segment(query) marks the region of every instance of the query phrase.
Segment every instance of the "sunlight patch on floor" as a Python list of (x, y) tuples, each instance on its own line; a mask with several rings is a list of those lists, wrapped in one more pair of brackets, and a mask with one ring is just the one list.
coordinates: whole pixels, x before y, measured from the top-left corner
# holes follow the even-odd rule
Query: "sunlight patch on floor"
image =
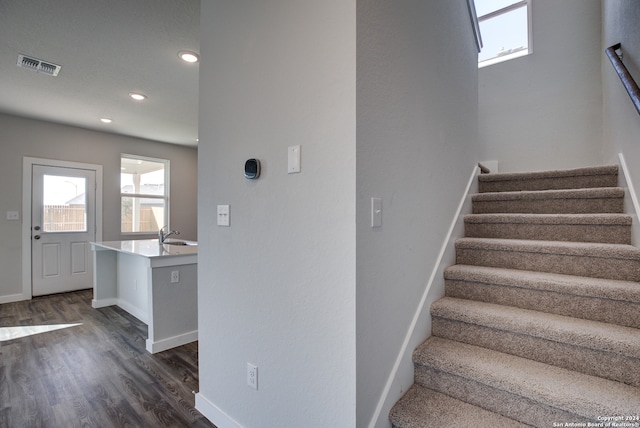
[(81, 325), (83, 323), (76, 323), (74, 324), (66, 324), (44, 325), (27, 326), (5, 327), (0, 327), (0, 341), (6, 341), (33, 335)]

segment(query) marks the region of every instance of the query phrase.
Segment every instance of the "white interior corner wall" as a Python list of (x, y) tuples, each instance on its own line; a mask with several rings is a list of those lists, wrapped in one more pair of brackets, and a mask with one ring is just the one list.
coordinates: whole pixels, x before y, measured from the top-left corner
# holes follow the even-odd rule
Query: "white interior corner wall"
[[(479, 154), (477, 139), (477, 51), (465, 0), (440, 2), (367, 0), (358, 2), (357, 17), (357, 81), (357, 419), (357, 427), (389, 427), (388, 410), (413, 382), (412, 348), (408, 348), (395, 372), (394, 368), (425, 288), (438, 259), (438, 255)], [(382, 198), (382, 227), (371, 228), (371, 198)], [(428, 323), (418, 325), (418, 343), (431, 332)]]
[(640, 2), (633, 0), (605, 0), (602, 4), (602, 44), (600, 49), (602, 62), (603, 102), (603, 154), (605, 161), (614, 164), (618, 163), (619, 154), (623, 154), (629, 175), (626, 179), (631, 181), (636, 190), (640, 189), (640, 130), (640, 117), (604, 50), (614, 44), (621, 43), (623, 54), (623, 63), (637, 83), (640, 83), (640, 28), (638, 24), (640, 20)]
[(601, 0), (532, 0), (533, 54), (479, 69), (479, 134), (482, 148), (481, 159), (498, 160), (500, 172), (521, 171), (577, 167), (602, 164), (602, 90), (600, 68)]
[[(199, 183), (199, 389), (195, 406), (219, 427), (300, 427), (355, 426), (355, 312), (355, 267), (356, 35), (355, 0), (306, 1), (274, 0), (202, 1), (201, 20)], [(301, 172), (288, 175), (288, 146), (301, 145)], [(242, 172), (246, 159), (258, 158), (263, 168), (258, 180), (247, 180)], [(230, 227), (216, 226), (217, 205), (230, 205)], [(257, 366), (258, 390), (247, 386), (247, 363)]]
[[(196, 201), (197, 175), (197, 149), (136, 138), (98, 132), (80, 128), (8, 115), (0, 114), (0, 202), (0, 270), (2, 274), (0, 281), (0, 303), (23, 299), (22, 258), (22, 222), (30, 220), (30, 213), (20, 212), (23, 205), (22, 196), (23, 157), (31, 157), (103, 165), (103, 240), (120, 240), (120, 153), (129, 153), (171, 160), (171, 179), (172, 227), (180, 230), (185, 238), (197, 240)], [(7, 220), (6, 211), (19, 211), (20, 220)]]

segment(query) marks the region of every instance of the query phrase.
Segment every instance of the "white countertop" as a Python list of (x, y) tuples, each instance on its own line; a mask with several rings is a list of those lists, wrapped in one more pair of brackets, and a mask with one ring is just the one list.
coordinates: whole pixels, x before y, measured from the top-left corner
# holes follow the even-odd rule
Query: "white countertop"
[[(190, 245), (174, 245), (166, 244), (160, 245), (158, 239), (149, 239), (147, 240), (104, 241), (98, 242), (92, 242), (93, 245), (107, 249), (141, 256), (151, 258), (197, 255), (198, 249), (197, 242), (187, 241)], [(166, 241), (172, 241), (171, 239)]]

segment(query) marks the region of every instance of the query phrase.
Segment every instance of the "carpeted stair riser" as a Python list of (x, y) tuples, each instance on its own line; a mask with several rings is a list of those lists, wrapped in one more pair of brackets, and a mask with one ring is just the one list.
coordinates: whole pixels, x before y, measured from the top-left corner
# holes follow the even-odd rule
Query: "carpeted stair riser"
[[(415, 369), (415, 377), (414, 382), (462, 401), (531, 426), (540, 427), (548, 427), (548, 421), (560, 423), (566, 422), (585, 423), (593, 419), (579, 416), (547, 404), (540, 403), (532, 399), (508, 392), (487, 384), (469, 379), (431, 367), (417, 365)], [(426, 424), (421, 426), (426, 428), (431, 426)]]
[(548, 314), (452, 298), (444, 298), (432, 305), (432, 332), (434, 336), (478, 346), (579, 372), (628, 384), (636, 387), (640, 386), (640, 332), (636, 329)]
[(624, 189), (618, 187), (617, 166), (526, 173), (484, 174), (478, 177), (480, 193), (472, 196), (472, 214), (465, 217), (465, 237), (456, 241), (456, 265), (445, 269), (445, 297), (431, 305), (432, 336), (414, 351), (415, 384), (391, 410), (390, 419), (394, 428), (505, 426), (529, 425), (538, 427), (573, 426), (582, 422), (599, 422), (598, 417), (616, 415), (637, 415), (640, 406), (640, 249), (631, 246), (631, 217), (624, 214)]
[(418, 384), (466, 402), (533, 426), (546, 427), (552, 422), (579, 422), (596, 421), (599, 415), (633, 415), (640, 406), (640, 389), (620, 383), (552, 366), (527, 359), (437, 337), (432, 337), (414, 351), (415, 380)]
[(600, 189), (558, 190), (539, 192), (515, 192), (493, 193), (480, 193), (472, 196), (472, 214), (507, 213), (552, 214), (623, 213), (624, 207), (624, 190), (620, 188), (602, 188)]
[(465, 237), (509, 239), (551, 240), (577, 242), (593, 242), (623, 244), (631, 244), (631, 217), (619, 214), (601, 215), (589, 214), (560, 215), (502, 214), (478, 214), (465, 216)]
[(487, 283), (479, 283), (461, 280), (445, 280), (445, 296), (510, 306), (525, 309), (536, 310), (553, 314), (571, 316), (582, 319), (597, 321), (635, 328), (640, 328), (640, 304), (626, 301), (568, 294), (561, 292), (527, 288), (523, 288)]
[(631, 281), (640, 281), (640, 250), (630, 246), (611, 244), (579, 243), (569, 243), (546, 241), (506, 240), (475, 238), (463, 238), (456, 241), (456, 264), (485, 266), (501, 268), (554, 273)]
[(528, 173), (484, 174), (479, 176), (479, 188), (480, 192), (527, 191), (534, 190), (565, 189), (607, 187), (613, 187), (617, 186), (618, 178), (618, 171), (617, 166), (605, 166), (596, 168), (582, 168), (570, 170), (556, 171), (548, 171)]
[[(399, 406), (394, 407), (389, 416), (393, 428), (421, 428), (425, 426), (423, 421), (428, 420), (431, 427), (445, 427), (468, 428), (486, 427), (499, 428), (524, 428), (528, 426), (514, 420), (480, 408), (418, 385), (414, 384), (406, 394)], [(452, 413), (451, 409), (456, 409)]]

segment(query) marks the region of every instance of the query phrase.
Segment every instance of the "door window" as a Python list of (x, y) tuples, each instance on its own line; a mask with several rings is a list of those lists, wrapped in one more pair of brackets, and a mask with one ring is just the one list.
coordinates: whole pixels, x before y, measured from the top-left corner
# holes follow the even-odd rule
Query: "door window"
[(44, 174), (43, 177), (43, 197), (42, 214), (43, 223), (42, 227), (44, 232), (87, 232), (86, 178), (82, 177), (74, 177), (51, 175)]

